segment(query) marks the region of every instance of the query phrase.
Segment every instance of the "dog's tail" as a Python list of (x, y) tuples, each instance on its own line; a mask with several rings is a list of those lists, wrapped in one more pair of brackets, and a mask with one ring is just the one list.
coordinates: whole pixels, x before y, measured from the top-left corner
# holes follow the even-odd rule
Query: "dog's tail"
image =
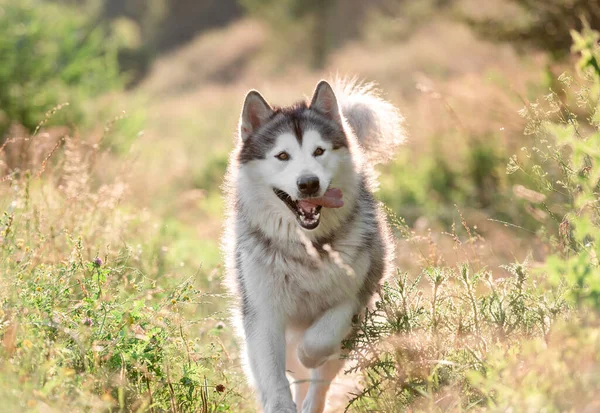
[(382, 163), (391, 160), (394, 156), (398, 147), (405, 141), (404, 119), (396, 107), (382, 98), (380, 92), (373, 83), (360, 83), (357, 78), (347, 79), (338, 78), (334, 82), (334, 87), (340, 108), (347, 122), (352, 129), (365, 153), (368, 160), (374, 163)]

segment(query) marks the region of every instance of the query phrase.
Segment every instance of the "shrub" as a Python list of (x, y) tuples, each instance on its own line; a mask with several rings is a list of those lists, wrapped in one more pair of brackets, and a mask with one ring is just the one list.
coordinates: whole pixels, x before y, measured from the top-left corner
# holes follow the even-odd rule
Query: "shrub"
[(509, 0), (505, 3), (518, 7), (518, 13), (502, 18), (476, 18), (468, 15), (463, 17), (474, 29), (487, 39), (512, 42), (518, 47), (533, 47), (550, 52), (555, 58), (561, 58), (568, 54), (571, 43), (570, 31), (574, 28), (583, 29), (581, 19), (585, 18), (589, 21), (592, 27), (597, 27), (600, 22), (600, 10), (595, 2), (586, 0)]
[[(582, 78), (578, 80), (565, 73), (559, 79), (568, 94), (562, 100), (558, 93), (553, 91), (546, 96), (543, 101), (536, 101), (521, 112), (528, 122), (527, 130), (536, 136), (535, 145), (525, 152), (535, 154), (540, 163), (526, 168), (513, 156), (510, 166), (510, 173), (520, 172), (537, 175), (538, 190), (557, 203), (550, 208), (553, 216), (559, 223), (556, 239), (556, 252), (549, 258), (545, 269), (554, 284), (567, 281), (571, 287), (570, 295), (574, 304), (600, 310), (600, 275), (597, 257), (600, 247), (596, 240), (600, 239), (600, 218), (597, 203), (600, 180), (600, 154), (597, 149), (600, 132), (600, 120), (597, 102), (600, 95), (600, 68), (598, 61), (600, 54), (597, 44), (600, 35), (586, 26), (582, 33), (573, 32), (574, 43), (573, 50), (581, 55), (578, 65)], [(586, 116), (577, 116), (582, 108)]]
[[(553, 322), (568, 309), (560, 290), (540, 291), (535, 288), (535, 278), (531, 277), (527, 263), (506, 266), (507, 278), (494, 278), (490, 271), (473, 269), (466, 263), (456, 268), (428, 267), (413, 281), (405, 274), (400, 274), (383, 288), (374, 310), (367, 312), (350, 343), (359, 350), (351, 353), (354, 365), (349, 372), (360, 372), (364, 382), (364, 389), (352, 399), (347, 408), (353, 411), (363, 411), (368, 408), (381, 409), (385, 411), (402, 411), (409, 406), (416, 411), (457, 411), (466, 406), (483, 408), (494, 402), (493, 393), (486, 393), (470, 379), (476, 375), (486, 375), (489, 370), (497, 367), (487, 361), (490, 353), (513, 352), (527, 339), (547, 336)], [(423, 279), (429, 284), (430, 290), (424, 293), (421, 288)]]
[(20, 1), (0, 0), (0, 86), (0, 137), (11, 123), (21, 124), (32, 131), (46, 112), (56, 105), (69, 102), (69, 109), (54, 117), (53, 121), (62, 124), (80, 121), (83, 113), (83, 103), (86, 98), (103, 93), (120, 84), (115, 43), (93, 18), (74, 8), (41, 0), (24, 0)]

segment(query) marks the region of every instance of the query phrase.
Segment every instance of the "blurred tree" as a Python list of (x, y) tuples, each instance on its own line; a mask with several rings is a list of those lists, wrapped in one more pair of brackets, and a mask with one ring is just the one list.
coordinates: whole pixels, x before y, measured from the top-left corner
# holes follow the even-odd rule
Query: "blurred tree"
[(192, 39), (196, 34), (208, 29), (225, 25), (241, 15), (241, 8), (236, 0), (60, 0), (64, 1), (91, 2), (102, 1), (102, 17), (107, 20), (112, 20), (123, 17), (133, 20), (139, 25), (143, 42), (145, 46), (157, 52), (163, 52), (180, 45)]
[(154, 47), (160, 52), (165, 51), (182, 44), (192, 39), (196, 34), (209, 29), (223, 26), (231, 22), (241, 16), (242, 10), (237, 0), (159, 0), (165, 1), (164, 12), (164, 16), (155, 28), (156, 32), (153, 42)]
[(127, 72), (127, 86), (132, 87), (138, 84), (150, 70), (153, 59), (158, 54), (179, 46), (190, 40), (197, 34), (208, 29), (225, 25), (241, 15), (242, 9), (237, 0), (46, 0), (55, 2), (79, 6), (95, 10), (98, 23), (103, 25), (110, 30), (115, 30), (115, 22), (122, 27), (121, 22), (127, 21), (129, 27), (135, 26), (139, 41), (134, 44), (121, 44), (117, 54), (122, 71)]
[(466, 21), (478, 32), (487, 39), (512, 42), (519, 46), (531, 46), (549, 51), (556, 58), (560, 58), (568, 54), (571, 46), (570, 30), (575, 29), (579, 31), (582, 27), (582, 18), (587, 20), (591, 27), (600, 27), (600, 2), (596, 0), (505, 0), (508, 4), (515, 5), (522, 11), (517, 18), (496, 19), (491, 17), (477, 18), (470, 15), (466, 12), (461, 12), (461, 17)]
[[(325, 66), (328, 53), (336, 42), (340, 43), (343, 37), (350, 37), (358, 32), (357, 28), (364, 16), (360, 11), (372, 5), (365, 2), (330, 0), (239, 0), (249, 13), (267, 22), (278, 35), (284, 37), (291, 47), (307, 48), (310, 52), (310, 61), (313, 68), (320, 69)], [(339, 16), (346, 19), (342, 22), (337, 21)], [(349, 9), (351, 13), (343, 13)]]
[(77, 121), (83, 114), (82, 103), (85, 99), (105, 92), (119, 85), (120, 81), (116, 52), (117, 44), (96, 21), (93, 17), (75, 8), (36, 0), (0, 0), (0, 138), (11, 123), (19, 123), (31, 131), (44, 119), (44, 113), (55, 106), (68, 101), (70, 105), (68, 113), (72, 121)]

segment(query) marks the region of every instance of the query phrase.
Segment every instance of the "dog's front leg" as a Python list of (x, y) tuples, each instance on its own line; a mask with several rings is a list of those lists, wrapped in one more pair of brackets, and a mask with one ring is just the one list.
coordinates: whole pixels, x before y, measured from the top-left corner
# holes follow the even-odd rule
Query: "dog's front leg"
[(296, 407), (292, 399), (290, 387), (285, 370), (286, 345), (285, 338), (285, 327), (283, 321), (272, 311), (257, 308), (251, 314), (247, 314), (244, 319), (244, 326), (249, 362), (256, 386), (257, 386), (265, 413), (296, 413)]
[(320, 366), (332, 355), (338, 353), (341, 349), (341, 342), (347, 336), (351, 329), (352, 323), (352, 318), (356, 311), (356, 306), (351, 302), (344, 302), (324, 312), (306, 331), (302, 341), (297, 350), (297, 354), (300, 361), (307, 368), (315, 368)]

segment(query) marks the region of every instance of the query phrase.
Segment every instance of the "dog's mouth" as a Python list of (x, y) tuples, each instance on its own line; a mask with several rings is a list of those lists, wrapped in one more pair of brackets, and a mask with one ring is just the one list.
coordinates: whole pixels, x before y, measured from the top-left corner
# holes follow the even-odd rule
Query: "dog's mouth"
[(320, 212), (323, 206), (319, 205), (311, 205), (299, 200), (294, 201), (289, 194), (279, 189), (273, 189), (278, 198), (282, 200), (295, 215), (299, 225), (306, 229), (311, 230), (317, 228), (320, 222)]
[(283, 201), (294, 214), (300, 226), (308, 230), (312, 230), (318, 227), (321, 215), (320, 213), (323, 206), (330, 208), (338, 208), (343, 206), (342, 193), (340, 189), (328, 189), (322, 197), (314, 198), (306, 198), (297, 200), (293, 200), (289, 194), (282, 190), (273, 187), (274, 194)]

